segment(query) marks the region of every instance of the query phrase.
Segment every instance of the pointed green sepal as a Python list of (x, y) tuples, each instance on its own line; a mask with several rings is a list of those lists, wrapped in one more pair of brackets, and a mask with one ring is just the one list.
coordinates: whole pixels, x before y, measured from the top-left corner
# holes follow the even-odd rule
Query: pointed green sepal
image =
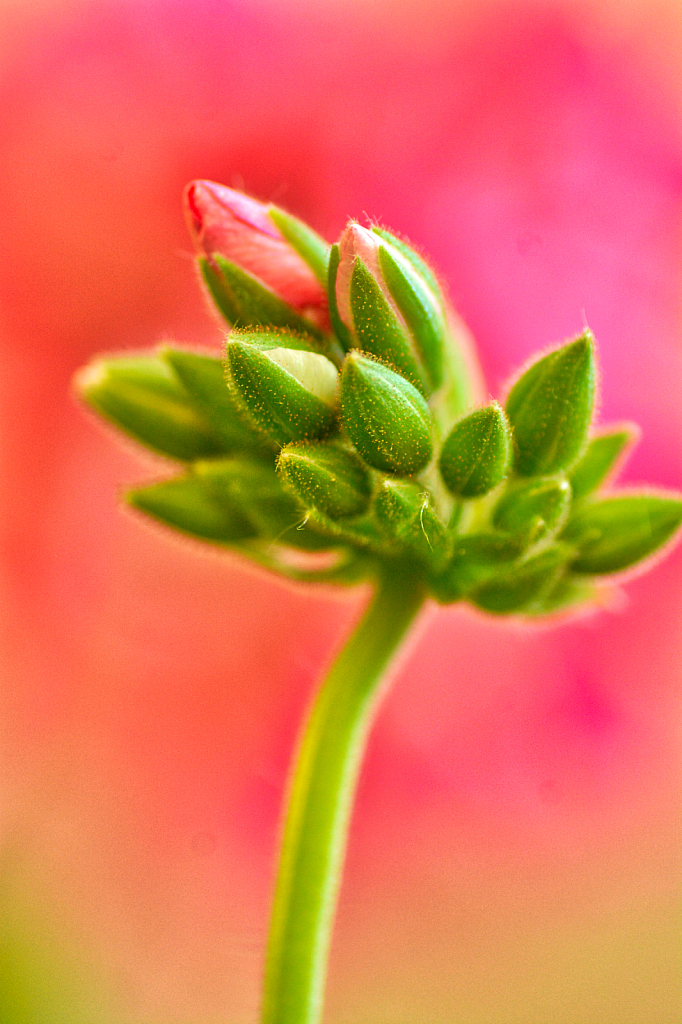
[(312, 322), (301, 316), (287, 303), (264, 285), (255, 277), (220, 254), (215, 252), (211, 261), (202, 256), (198, 259), (203, 278), (217, 307), (230, 325), (242, 328), (257, 327), (273, 327), (287, 329), (322, 339), (323, 334)]
[(419, 391), (402, 376), (383, 364), (354, 350), (345, 359), (341, 379), (341, 401), (343, 425), (361, 456), (371, 467), (407, 476), (417, 473), (427, 465), (432, 456), (431, 421), (429, 409)]
[(168, 363), (195, 404), (203, 414), (222, 443), (226, 452), (237, 454), (241, 452), (267, 457), (276, 449), (260, 432), (251, 427), (241, 412), (227, 382), (223, 362), (221, 358), (164, 345), (159, 351), (159, 355)]
[(373, 516), (383, 532), (406, 546), (422, 558), (437, 565), (441, 565), (449, 553), (450, 543), (447, 531), (434, 509), (430, 494), (422, 487), (413, 481), (385, 478), (379, 486), (373, 498), (372, 505)]
[(570, 467), (579, 456), (586, 442), (593, 409), (595, 382), (594, 342), (591, 332), (585, 331), (577, 339), (550, 353), (531, 365), (512, 388), (506, 403), (506, 410), (513, 429), (517, 454), (515, 468), (521, 476), (550, 475)]
[[(433, 380), (442, 379), (443, 385), (436, 403), (437, 417), (448, 423), (452, 418), (465, 412), (480, 399), (479, 388), (475, 379), (476, 372), (474, 368), (475, 358), (472, 352), (465, 351), (453, 327), (456, 318), (452, 318), (443, 294), (442, 288), (434, 272), (425, 260), (407, 243), (384, 228), (373, 226), (372, 231), (395, 249), (409, 262), (418, 278), (435, 301), (441, 315), (444, 328), (441, 377), (436, 374)], [(426, 343), (423, 347), (422, 356), (425, 366), (429, 366), (428, 350), (437, 352)]]
[(230, 326), (238, 321), (240, 313), (238, 305), (220, 272), (208, 258), (202, 256), (197, 258), (197, 263), (202, 279), (215, 306)]
[(193, 537), (217, 543), (230, 544), (260, 539), (270, 545), (274, 542), (305, 551), (328, 550), (334, 543), (305, 523), (305, 509), (294, 495), (282, 486), (273, 466), (243, 458), (197, 461), (186, 475), (132, 490), (126, 496), (128, 503), (160, 522)]
[(352, 334), (341, 318), (339, 312), (336, 291), (336, 284), (340, 258), (339, 244), (335, 243), (331, 246), (328, 267), (328, 293), (329, 315), (332, 328), (343, 350), (348, 352), (353, 346), (354, 342)]
[(529, 544), (557, 533), (564, 524), (568, 516), (571, 502), (571, 487), (565, 477), (558, 476), (517, 481), (510, 484), (498, 501), (493, 512), (493, 525), (500, 530), (515, 534), (520, 532), (525, 535)]
[(422, 278), (439, 302), (444, 308), (444, 301), (440, 285), (434, 272), (425, 260), (410, 246), (402, 239), (383, 228), (373, 224), (371, 231), (394, 247), (411, 265), (417, 275)]
[(220, 499), (202, 477), (192, 471), (184, 476), (130, 490), (125, 496), (127, 503), (159, 522), (196, 538), (224, 544), (234, 543), (256, 535), (256, 530), (237, 505)]
[(574, 500), (578, 500), (595, 491), (615, 470), (626, 450), (632, 447), (639, 435), (639, 428), (634, 424), (625, 424), (618, 428), (599, 433), (590, 440), (584, 453), (571, 470), (570, 479)]
[(476, 410), (455, 424), (443, 445), (439, 461), (440, 473), (449, 491), (457, 497), (468, 498), (479, 497), (489, 492), (503, 480), (509, 471), (512, 455), (511, 432), (505, 413), (496, 402)]
[(276, 206), (272, 205), (268, 211), (270, 217), (283, 236), (311, 269), (323, 288), (327, 288), (327, 273), (330, 247), (328, 243), (304, 222)]
[(365, 511), (369, 505), (371, 490), (368, 470), (355, 453), (338, 445), (309, 442), (296, 442), (285, 447), (281, 450), (277, 466), (280, 476), (305, 506), (314, 508), (333, 519), (359, 515)]
[(532, 557), (507, 568), (477, 588), (469, 595), (469, 599), (478, 607), (489, 612), (500, 614), (531, 612), (542, 602), (545, 597), (555, 586), (574, 552), (569, 546), (557, 544)]
[(591, 501), (578, 508), (563, 531), (562, 539), (580, 551), (570, 568), (577, 573), (598, 574), (610, 574), (626, 569), (651, 555), (669, 541), (682, 523), (682, 497), (677, 495), (649, 494), (623, 494)]
[(350, 284), (350, 305), (358, 348), (384, 361), (422, 390), (425, 384), (424, 376), (412, 351), (407, 333), (363, 260), (359, 256), (355, 259)]
[(382, 245), (378, 251), (379, 264), (387, 287), (412, 335), (418, 355), (431, 391), (438, 389), (443, 381), (443, 355), (447, 330), (442, 306), (421, 278), (415, 273), (414, 266), (394, 250)]
[(97, 412), (137, 441), (156, 452), (178, 461), (187, 461), (225, 453), (226, 445), (165, 360), (157, 355), (97, 359), (79, 372), (75, 382), (79, 394)]
[(520, 538), (501, 533), (486, 532), (455, 536), (453, 540), (451, 558), (448, 566), (432, 578), (431, 587), (435, 597), (439, 602), (447, 604), (462, 599), (478, 586), (503, 571), (522, 554), (525, 546)]
[(226, 359), (229, 380), (240, 404), (257, 427), (270, 439), (281, 446), (297, 440), (322, 437), (331, 432), (335, 425), (338, 394), (338, 372), (330, 360), (306, 346), (300, 338), (272, 332), (233, 331), (227, 340)]
[(229, 507), (238, 508), (260, 538), (305, 550), (316, 550), (330, 547), (326, 538), (321, 538), (305, 524), (305, 508), (297, 498), (283, 485), (273, 466), (243, 458), (233, 458), (224, 460), (208, 460), (195, 464), (194, 470), (217, 499)]

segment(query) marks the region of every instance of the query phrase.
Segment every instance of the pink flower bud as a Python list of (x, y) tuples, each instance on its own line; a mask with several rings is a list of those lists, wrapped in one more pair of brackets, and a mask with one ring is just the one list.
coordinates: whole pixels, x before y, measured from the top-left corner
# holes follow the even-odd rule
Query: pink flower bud
[(381, 244), (385, 244), (382, 239), (369, 230), (354, 222), (350, 222), (339, 239), (339, 264), (336, 279), (336, 295), (338, 311), (342, 321), (352, 331), (354, 327), (350, 298), (350, 285), (356, 258), (360, 257), (377, 283), (400, 323), (404, 326), (404, 321), (385, 283), (379, 263), (378, 251)]
[(271, 219), (268, 206), (236, 190), (207, 180), (198, 180), (190, 183), (185, 190), (184, 203), (188, 226), (200, 255), (210, 258), (215, 254), (220, 254), (255, 277), (296, 310), (321, 324), (326, 320), (327, 296), (310, 268), (287, 241)]

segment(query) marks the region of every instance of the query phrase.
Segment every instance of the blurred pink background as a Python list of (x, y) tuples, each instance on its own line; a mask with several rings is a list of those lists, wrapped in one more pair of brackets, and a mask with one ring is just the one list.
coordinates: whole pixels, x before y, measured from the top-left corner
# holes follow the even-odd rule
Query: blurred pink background
[[(163, 339), (219, 347), (222, 335), (199, 294), (180, 205), (181, 188), (192, 177), (213, 178), (277, 201), (333, 239), (349, 215), (378, 217), (429, 252), (476, 339), (492, 396), (521, 361), (590, 324), (601, 346), (601, 421), (635, 419), (644, 433), (623, 478), (682, 489), (682, 102), (682, 11), (676, 3), (491, 2), (308, 0), (95, 0), (5, 2), (0, 10), (0, 297), (2, 456), (3, 824), (0, 1017), (9, 1024), (247, 1024), (256, 1020), (278, 813), (292, 742), (316, 680), (358, 613), (367, 594), (292, 590), (230, 556), (216, 556), (147, 528), (116, 505), (120, 485), (153, 477), (160, 467), (101, 428), (70, 397), (70, 376), (94, 352), (145, 348)], [(520, 628), (459, 607), (433, 611), (380, 714), (362, 778), (334, 942), (325, 1020), (332, 1024), (680, 1024), (680, 677), (682, 673), (682, 550), (628, 587), (626, 606), (552, 628)]]

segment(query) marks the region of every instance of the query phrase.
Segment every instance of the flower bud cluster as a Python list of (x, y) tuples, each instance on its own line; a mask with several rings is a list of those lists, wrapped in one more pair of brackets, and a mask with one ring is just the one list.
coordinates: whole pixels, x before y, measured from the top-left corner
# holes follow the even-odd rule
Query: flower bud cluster
[(682, 525), (682, 496), (668, 492), (598, 491), (636, 435), (630, 426), (592, 432), (596, 372), (594, 342), (589, 330), (532, 362), (511, 386), (504, 405), (480, 402), (477, 371), (431, 267), (405, 242), (381, 228), (350, 223), (332, 247), (292, 215), (213, 182), (196, 181), (185, 190), (187, 221), (198, 251), (198, 265), (210, 297), (229, 327), (224, 359), (167, 345), (151, 355), (98, 359), (78, 375), (81, 396), (101, 415), (156, 453), (185, 464), (184, 473), (129, 491), (128, 502), (145, 514), (188, 535), (235, 549), (292, 579), (349, 583), (373, 574), (381, 561), (401, 562), (406, 573), (418, 573), (440, 603), (465, 599), (491, 613), (537, 615), (561, 610), (592, 598), (598, 578), (630, 569), (665, 545)]

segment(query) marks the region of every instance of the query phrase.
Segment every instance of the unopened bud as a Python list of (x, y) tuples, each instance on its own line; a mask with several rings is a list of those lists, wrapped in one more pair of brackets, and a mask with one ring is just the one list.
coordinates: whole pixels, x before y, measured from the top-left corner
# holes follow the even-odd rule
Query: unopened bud
[(550, 475), (570, 467), (581, 453), (586, 442), (592, 414), (595, 386), (594, 344), (591, 332), (585, 331), (577, 339), (550, 353), (531, 365), (513, 386), (506, 402), (506, 410), (513, 429), (517, 454), (515, 469), (521, 476)]
[(669, 540), (682, 524), (682, 499), (676, 496), (637, 493), (616, 495), (587, 503), (578, 508), (569, 520), (560, 538), (580, 551), (570, 568), (577, 573), (596, 574), (608, 574), (626, 569), (653, 554)]
[(557, 532), (563, 525), (568, 515), (571, 502), (571, 486), (564, 477), (550, 477), (518, 481), (510, 485), (498, 502), (493, 512), (493, 523), (496, 528), (513, 534), (523, 533), (531, 544)]
[(381, 470), (409, 476), (418, 472), (428, 464), (432, 456), (431, 419), (428, 407), (418, 390), (403, 377), (374, 359), (353, 350), (344, 362), (341, 380), (341, 401), (343, 425), (361, 456), (369, 465)]
[(310, 529), (299, 530), (304, 510), (298, 499), (283, 487), (273, 465), (244, 458), (228, 458), (196, 462), (186, 475), (132, 490), (126, 496), (128, 503), (157, 521), (200, 539), (227, 544), (238, 544), (245, 541), (263, 540), (270, 544), (274, 541), (303, 550), (315, 551), (329, 548), (329, 540)]
[(181, 461), (187, 461), (223, 454), (229, 449), (224, 438), (218, 434), (166, 361), (159, 355), (99, 358), (80, 371), (74, 382), (78, 392), (93, 409), (138, 442), (163, 455)]
[(311, 442), (297, 442), (286, 446), (280, 453), (277, 467), (284, 481), (305, 505), (321, 512), (330, 518), (335, 519), (359, 515), (368, 508), (370, 497), (370, 481), (367, 469), (355, 453), (337, 445)]
[(612, 475), (620, 463), (625, 450), (630, 448), (639, 436), (639, 429), (633, 424), (624, 424), (622, 427), (603, 432), (592, 438), (580, 459), (573, 467), (570, 474), (570, 481), (574, 500), (581, 499), (598, 488), (608, 476)]
[(168, 363), (183, 386), (223, 444), (225, 453), (242, 453), (270, 455), (276, 447), (267, 441), (259, 431), (252, 427), (241, 413), (234, 396), (227, 383), (223, 362), (220, 358), (164, 345), (159, 351), (160, 356)]
[[(185, 190), (185, 209), (188, 226), (198, 251), (202, 273), (215, 301), (230, 323), (242, 326), (268, 325), (298, 327), (300, 322), (324, 328), (327, 324), (327, 297), (323, 282), (326, 242), (295, 218), (226, 186), (212, 182), (199, 180), (190, 183)], [(278, 214), (285, 231), (278, 224)]]
[(469, 596), (470, 600), (481, 609), (498, 614), (521, 613), (532, 613), (556, 585), (573, 553), (572, 549), (565, 545), (556, 545), (504, 570), (474, 590)]
[(373, 498), (372, 511), (375, 519), (385, 534), (403, 544), (423, 558), (436, 564), (442, 563), (448, 552), (447, 531), (433, 508), (430, 494), (413, 481), (386, 478), (382, 481)]
[(228, 544), (256, 536), (257, 532), (238, 504), (218, 495), (208, 481), (194, 471), (184, 476), (133, 489), (126, 494), (126, 500), (133, 507), (159, 522), (199, 539)]
[(586, 605), (590, 602), (595, 600), (597, 593), (596, 589), (589, 579), (578, 576), (574, 576), (567, 570), (562, 573), (549, 591), (528, 610), (527, 614), (538, 616), (569, 611), (579, 605)]
[(525, 544), (517, 537), (499, 532), (479, 532), (454, 537), (452, 554), (449, 564), (431, 581), (435, 596), (441, 603), (448, 603), (461, 599), (469, 594), (472, 590), (506, 569), (514, 561), (522, 554)]
[(229, 507), (238, 509), (259, 537), (268, 541), (279, 540), (283, 543), (306, 548), (311, 546), (308, 542), (314, 535), (308, 530), (299, 532), (296, 528), (301, 522), (302, 508), (297, 498), (284, 488), (272, 464), (241, 458), (199, 462), (193, 469), (217, 500)]
[(504, 412), (496, 402), (474, 411), (455, 424), (443, 445), (439, 461), (440, 473), (450, 492), (457, 497), (472, 498), (483, 496), (499, 484), (509, 472), (512, 452), (510, 427)]
[(342, 235), (337, 248), (333, 248), (330, 266), (330, 291), (332, 316), (347, 347), (355, 347), (372, 354), (391, 365), (427, 394), (438, 388), (443, 380), (443, 353), (447, 331), (444, 311), (440, 296), (433, 288), (433, 275), (420, 275), (416, 266), (393, 244), (376, 232), (351, 222)]
[(338, 395), (338, 373), (333, 363), (324, 356), (311, 350), (302, 339), (284, 333), (233, 331), (229, 336), (226, 349), (228, 374), (238, 400), (256, 426), (278, 445), (283, 446), (293, 441), (325, 436), (334, 428)]

